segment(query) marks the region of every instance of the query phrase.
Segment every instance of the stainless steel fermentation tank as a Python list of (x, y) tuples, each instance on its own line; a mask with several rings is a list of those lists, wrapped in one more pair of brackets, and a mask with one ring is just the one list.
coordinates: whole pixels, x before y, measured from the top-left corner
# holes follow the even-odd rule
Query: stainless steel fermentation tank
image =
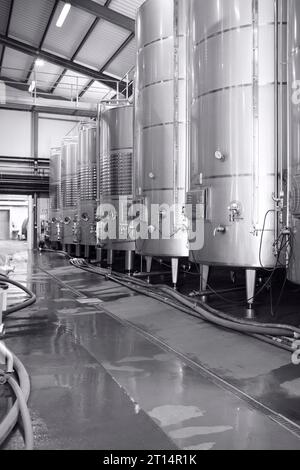
[(288, 7), (289, 14), (288, 21), (288, 87), (289, 91), (288, 134), (288, 149), (289, 176), (288, 189), (290, 197), (289, 202), (288, 225), (291, 229), (292, 233), (292, 243), (291, 252), (288, 257), (290, 261), (288, 275), (289, 280), (300, 285), (300, 90), (299, 84), (300, 76), (300, 2), (296, 0), (288, 0)]
[(95, 122), (87, 122), (81, 124), (79, 131), (79, 152), (78, 175), (78, 205), (79, 227), (78, 242), (85, 247), (85, 256), (88, 258), (90, 254), (90, 248), (96, 246), (96, 222), (97, 200), (97, 127)]
[(63, 233), (62, 208), (62, 190), (61, 167), (61, 148), (52, 148), (50, 152), (50, 235), (50, 239), (51, 243), (58, 243), (62, 242)]
[(70, 136), (64, 138), (62, 142), (62, 188), (63, 210), (63, 222), (64, 226), (63, 233), (63, 244), (68, 250), (72, 250), (70, 245), (79, 245), (79, 231), (78, 202), (78, 180), (77, 176), (78, 166), (78, 136)]
[[(178, 272), (178, 258), (189, 256), (188, 239), (184, 209), (186, 196), (186, 191), (188, 156), (188, 88), (187, 84), (188, 64), (187, 58), (188, 54), (189, 0), (147, 0), (138, 10), (136, 31), (137, 47), (135, 134), (135, 198), (147, 207), (142, 220), (148, 232), (148, 239), (138, 239), (136, 246), (138, 253), (148, 258), (148, 270), (153, 256), (172, 258), (173, 270), (173, 281), (176, 285)], [(171, 213), (171, 225), (169, 237), (163, 237), (161, 229), (167, 211), (164, 207), (159, 212), (158, 220), (150, 221), (151, 205), (177, 207)]]
[[(131, 272), (133, 268), (135, 244), (134, 239), (130, 235), (130, 221), (128, 217), (129, 208), (132, 204), (133, 200), (133, 106), (122, 106), (108, 109), (101, 113), (100, 126), (100, 205), (99, 221), (97, 229), (98, 237), (98, 244), (104, 249), (108, 250), (108, 264), (111, 266), (113, 262), (113, 255), (115, 251), (125, 251), (125, 268), (127, 272)], [(112, 236), (108, 239), (108, 230), (111, 223), (116, 229), (115, 233), (111, 232)]]
[(285, 146), (284, 124), (286, 92), (284, 69), (286, 46), (286, 2), (270, 0), (192, 0), (192, 69), (191, 140), (191, 181), (189, 199), (195, 201), (205, 199), (205, 244), (202, 250), (191, 253), (191, 260), (202, 266), (202, 291), (206, 288), (209, 266), (214, 265), (247, 268), (247, 300), (251, 311), (255, 294), (256, 270), (261, 267), (272, 268), (277, 264), (274, 242), (278, 234), (277, 210), (283, 205), (282, 182), (281, 178), (285, 154), (282, 150)]

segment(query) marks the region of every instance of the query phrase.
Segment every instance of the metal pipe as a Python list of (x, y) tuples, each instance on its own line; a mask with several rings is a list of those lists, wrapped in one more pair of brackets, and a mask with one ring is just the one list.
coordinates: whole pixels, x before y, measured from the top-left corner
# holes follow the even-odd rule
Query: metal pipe
[(276, 209), (278, 208), (279, 194), (279, 183), (278, 179), (279, 169), (279, 109), (279, 88), (278, 84), (279, 80), (279, 46), (278, 23), (278, 0), (274, 0), (274, 111), (275, 109), (274, 118), (274, 141), (275, 153), (274, 151), (275, 159), (275, 203), (274, 201), (275, 207), (274, 206), (275, 214), (275, 240), (277, 240), (279, 231), (278, 220)]

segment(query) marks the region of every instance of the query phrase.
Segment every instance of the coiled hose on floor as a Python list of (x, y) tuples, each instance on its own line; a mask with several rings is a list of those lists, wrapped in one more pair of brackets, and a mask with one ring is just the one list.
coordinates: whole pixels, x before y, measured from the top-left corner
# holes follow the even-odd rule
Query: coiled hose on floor
[[(23, 364), (16, 356), (11, 353), (3, 343), (1, 343), (1, 351), (8, 359), (6, 372), (0, 372), (0, 379), (2, 376), (3, 383), (7, 382), (10, 386), (16, 396), (16, 400), (14, 404), (7, 414), (3, 421), (0, 424), (0, 446), (4, 443), (11, 433), (16, 425), (20, 414), (22, 419), (24, 433), (25, 449), (28, 450), (33, 450), (33, 430), (30, 416), (27, 405), (30, 393), (30, 382), (28, 374)], [(17, 375), (18, 381), (14, 378), (13, 373)]]

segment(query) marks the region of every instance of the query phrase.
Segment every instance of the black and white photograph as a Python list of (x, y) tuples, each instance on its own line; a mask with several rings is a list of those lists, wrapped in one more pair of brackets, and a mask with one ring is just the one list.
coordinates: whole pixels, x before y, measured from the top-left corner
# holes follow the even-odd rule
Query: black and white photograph
[(69, 451), (70, 461), (79, 464), (81, 454), (85, 465), (133, 467), (145, 466), (203, 466), (207, 451), (300, 451), (300, 0), (0, 0), (0, 448), (8, 458), (24, 450), (39, 451), (27, 454), (36, 458), (43, 451)]

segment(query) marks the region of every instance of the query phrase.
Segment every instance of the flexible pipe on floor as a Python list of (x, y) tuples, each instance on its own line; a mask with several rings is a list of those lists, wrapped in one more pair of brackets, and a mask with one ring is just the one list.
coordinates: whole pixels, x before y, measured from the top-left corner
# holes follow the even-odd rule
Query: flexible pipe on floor
[(0, 274), (0, 281), (2, 281), (8, 284), (10, 284), (18, 288), (26, 293), (29, 297), (29, 299), (24, 301), (20, 304), (10, 307), (3, 311), (3, 316), (4, 318), (11, 314), (24, 309), (32, 305), (36, 302), (37, 299), (34, 293), (18, 282), (13, 280), (12, 280), (6, 276)]
[(25, 450), (33, 450), (34, 442), (33, 431), (31, 419), (27, 404), (22, 390), (16, 380), (11, 376), (8, 379), (8, 383), (12, 389), (16, 397), (19, 407), (22, 420), (24, 434)]
[(184, 306), (189, 310), (195, 312), (201, 319), (217, 325), (224, 328), (247, 334), (256, 334), (274, 336), (288, 336), (295, 333), (297, 329), (289, 326), (281, 326), (269, 324), (268, 326), (257, 323), (253, 324), (248, 321), (240, 323), (239, 322), (235, 322), (233, 318), (223, 318), (217, 315), (218, 311), (210, 312), (205, 304), (200, 307), (168, 287), (159, 285), (150, 286), (143, 281), (131, 278), (127, 276), (115, 273), (106, 272), (102, 269), (99, 271), (93, 268), (87, 268), (88, 264), (85, 262), (85, 266), (77, 261), (71, 264), (81, 269), (87, 270), (105, 276), (106, 278), (128, 287), (147, 296), (174, 307), (174, 304), (164, 297), (162, 297), (158, 294), (151, 291), (151, 289), (158, 289)]
[[(155, 290), (158, 289), (186, 307), (196, 312), (202, 319), (226, 328), (235, 330), (244, 333), (263, 334), (271, 336), (288, 336), (298, 334), (300, 335), (300, 329), (289, 325), (274, 324), (270, 324), (255, 322), (251, 320), (238, 319), (210, 307), (205, 304), (199, 302), (198, 306), (193, 303), (190, 299), (176, 292), (172, 289), (164, 285), (151, 285), (151, 286), (143, 281), (117, 273), (111, 273), (102, 269), (98, 271), (94, 268), (89, 268), (94, 272), (102, 275), (116, 282), (122, 281), (127, 283), (128, 288), (132, 283), (148, 290), (144, 294), (149, 296), (149, 291), (151, 288)], [(73, 266), (84, 268), (77, 261)], [(166, 299), (159, 297), (156, 299), (166, 303)], [(85, 263), (87, 267), (89, 265)]]
[[(17, 398), (12, 408), (9, 411), (4, 419), (0, 424), (0, 446), (3, 444), (13, 430), (18, 421), (19, 413), (19, 403)], [(13, 354), (13, 359), (14, 369), (18, 377), (20, 385), (19, 387), (22, 392), (24, 398), (25, 404), (28, 401), (30, 393), (30, 382), (28, 374), (24, 366), (20, 360)], [(31, 450), (33, 440), (31, 435), (32, 433), (32, 429), (31, 424), (29, 427), (28, 419), (28, 415), (26, 418), (26, 422), (24, 422), (24, 431), (26, 425), (26, 431), (28, 434), (26, 437), (26, 446), (27, 450)], [(23, 406), (24, 402), (20, 405)]]

